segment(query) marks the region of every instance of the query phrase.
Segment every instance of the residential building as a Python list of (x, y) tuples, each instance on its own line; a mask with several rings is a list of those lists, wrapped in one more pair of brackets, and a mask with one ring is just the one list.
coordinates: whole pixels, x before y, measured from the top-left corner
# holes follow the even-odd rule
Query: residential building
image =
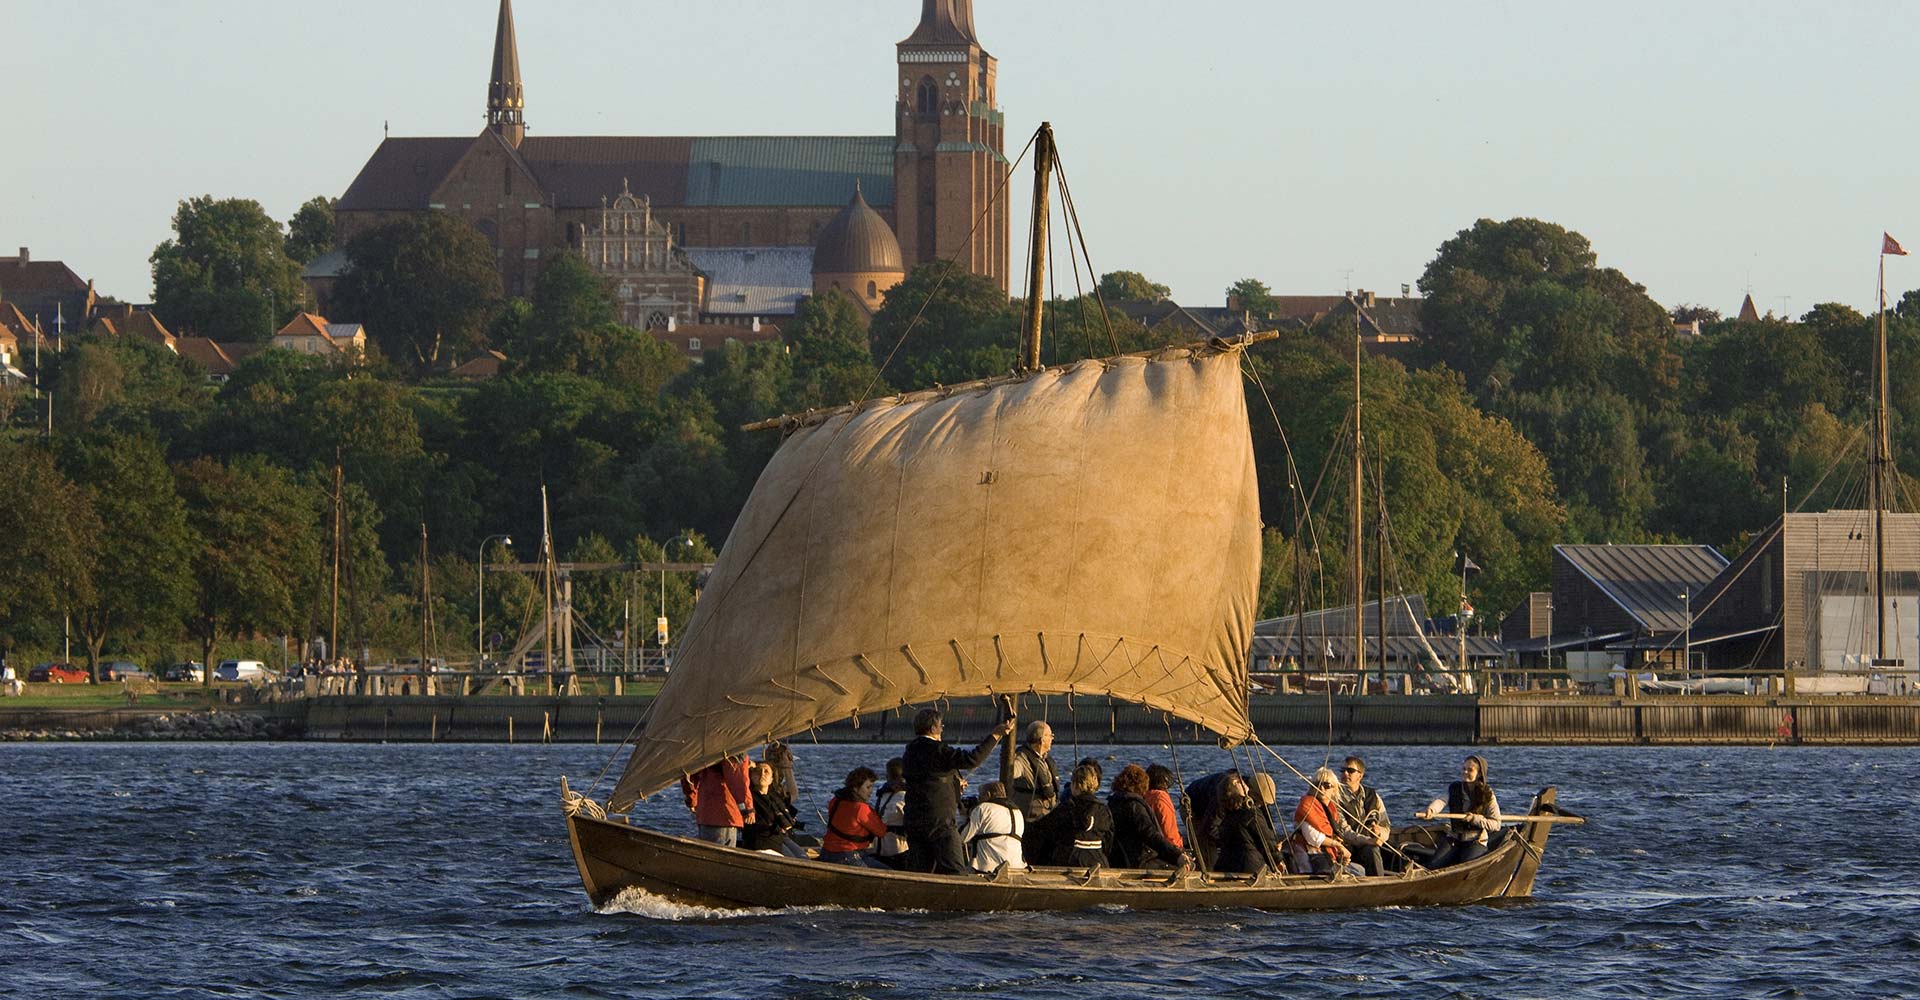
[(303, 312), (298, 314), (271, 337), (271, 346), (295, 351), (302, 354), (327, 357), (349, 356), (364, 353), (367, 339), (364, 327), (357, 323), (329, 323), (325, 317), (318, 314)]
[(0, 257), (0, 302), (10, 303), (48, 337), (58, 339), (83, 328), (96, 300), (92, 282), (81, 278), (62, 261), (34, 260), (28, 247), (20, 247), (17, 256)]

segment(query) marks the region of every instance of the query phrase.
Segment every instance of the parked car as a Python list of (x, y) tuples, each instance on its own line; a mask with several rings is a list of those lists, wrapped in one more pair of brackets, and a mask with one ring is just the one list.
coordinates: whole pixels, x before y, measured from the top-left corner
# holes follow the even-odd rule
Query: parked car
[(35, 665), (28, 674), (29, 682), (80, 684), (90, 683), (92, 679), (87, 670), (75, 667), (69, 663), (43, 663)]
[(203, 664), (195, 661), (172, 664), (163, 669), (162, 680), (174, 682), (190, 682), (199, 683), (205, 681), (205, 669)]
[(215, 668), (214, 679), (221, 681), (244, 681), (269, 679), (273, 675), (262, 662), (250, 660), (227, 660), (222, 662)]
[(142, 679), (152, 679), (152, 675), (131, 661), (109, 661), (101, 664), (100, 669), (100, 676), (104, 682)]

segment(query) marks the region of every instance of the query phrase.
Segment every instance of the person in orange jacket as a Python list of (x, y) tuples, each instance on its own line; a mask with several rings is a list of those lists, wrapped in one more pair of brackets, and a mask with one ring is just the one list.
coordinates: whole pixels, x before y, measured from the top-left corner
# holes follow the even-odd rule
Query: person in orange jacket
[(877, 840), (888, 833), (888, 827), (868, 802), (877, 776), (870, 768), (858, 767), (848, 774), (844, 786), (835, 793), (827, 806), (827, 829), (822, 839), (821, 861), (882, 869), (891, 867), (874, 859), (871, 852)]
[(699, 839), (730, 847), (739, 847), (741, 829), (754, 819), (749, 777), (752, 761), (744, 756), (736, 759), (728, 757), (681, 779), (681, 788), (696, 822)]

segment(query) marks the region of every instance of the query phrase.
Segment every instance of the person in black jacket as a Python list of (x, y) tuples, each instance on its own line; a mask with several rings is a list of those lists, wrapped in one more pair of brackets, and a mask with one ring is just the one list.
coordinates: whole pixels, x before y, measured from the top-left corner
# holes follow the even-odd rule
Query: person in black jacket
[(960, 772), (972, 770), (985, 761), (998, 741), (1014, 732), (1015, 720), (1005, 720), (971, 751), (942, 743), (943, 719), (938, 709), (926, 708), (915, 715), (915, 738), (903, 752), (907, 793), (905, 804), (905, 834), (917, 871), (963, 875), (971, 871), (959, 833), (958, 824)]
[(1071, 796), (1031, 827), (1026, 839), (1026, 852), (1029, 862), (1059, 866), (1091, 868), (1105, 864), (1113, 838), (1114, 826), (1112, 812), (1096, 798), (1100, 783), (1099, 772), (1093, 767), (1083, 764), (1075, 768), (1070, 780)]
[(1009, 800), (1023, 812), (1025, 821), (1030, 825), (1051, 810), (1057, 802), (1057, 769), (1050, 754), (1053, 738), (1051, 727), (1044, 721), (1036, 720), (1028, 725), (1022, 745), (1016, 751)]
[(1240, 780), (1238, 769), (1213, 773), (1196, 779), (1185, 787), (1185, 796), (1188, 803), (1190, 828), (1194, 842), (1193, 848), (1197, 857), (1210, 870), (1216, 865), (1220, 826), (1224, 813), (1223, 802), (1224, 792), (1229, 780)]
[(1265, 866), (1285, 871), (1279, 860), (1282, 856), (1274, 833), (1263, 806), (1252, 797), (1246, 784), (1237, 773), (1230, 773), (1223, 782), (1218, 827), (1218, 854), (1213, 870), (1228, 873), (1257, 873)]
[(755, 851), (777, 851), (789, 857), (807, 858), (806, 851), (791, 838), (790, 833), (801, 826), (795, 809), (777, 785), (775, 768), (762, 762), (754, 768), (751, 790), (754, 818), (741, 832), (740, 847)]
[(1166, 838), (1144, 797), (1149, 785), (1147, 771), (1135, 764), (1128, 764), (1116, 775), (1108, 802), (1114, 828), (1109, 854), (1109, 862), (1116, 868), (1142, 868), (1155, 859), (1169, 866), (1176, 866), (1183, 857), (1182, 850)]

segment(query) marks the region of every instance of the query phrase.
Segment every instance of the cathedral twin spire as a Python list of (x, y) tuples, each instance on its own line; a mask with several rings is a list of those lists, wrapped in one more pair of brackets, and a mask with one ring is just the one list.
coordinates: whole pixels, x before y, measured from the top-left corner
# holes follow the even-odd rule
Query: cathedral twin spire
[(510, 0), (501, 0), (487, 102), (487, 121), (490, 128), (517, 149), (524, 137), (524, 94), (517, 54), (517, 48)]

